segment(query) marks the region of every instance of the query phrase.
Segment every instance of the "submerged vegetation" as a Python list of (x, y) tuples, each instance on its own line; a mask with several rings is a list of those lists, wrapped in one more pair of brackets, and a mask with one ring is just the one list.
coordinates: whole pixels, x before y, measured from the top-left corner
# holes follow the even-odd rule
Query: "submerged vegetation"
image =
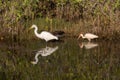
[(120, 39), (120, 0), (75, 0), (21, 0), (17, 1), (13, 0), (1, 0), (0, 3), (0, 25), (1, 23), (0, 30), (0, 38), (1, 40), (7, 38), (9, 38), (13, 40), (21, 39), (25, 39), (26, 37), (24, 36), (28, 36), (29, 39), (31, 35), (29, 31), (28, 30), (29, 26), (35, 23), (36, 24), (38, 25), (40, 30), (42, 29), (50, 31), (59, 30), (63, 30), (67, 33), (71, 34), (73, 36), (79, 36), (77, 35), (81, 32), (86, 33), (86, 32), (90, 32), (94, 33), (98, 35), (103, 39), (116, 40)]

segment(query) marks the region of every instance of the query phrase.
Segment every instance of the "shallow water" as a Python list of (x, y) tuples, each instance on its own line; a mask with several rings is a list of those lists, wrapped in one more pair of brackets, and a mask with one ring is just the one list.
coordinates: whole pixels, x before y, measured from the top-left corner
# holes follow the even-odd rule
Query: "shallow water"
[(0, 80), (14, 80), (12, 79), (19, 80), (120, 80), (120, 51), (119, 53), (120, 47), (119, 43), (104, 41), (94, 42), (94, 41), (90, 43), (88, 42), (77, 41), (76, 39), (68, 38), (60, 42), (51, 42), (47, 43), (44, 41), (38, 39), (38, 40), (25, 41), (21, 42), (11, 43), (0, 42)]

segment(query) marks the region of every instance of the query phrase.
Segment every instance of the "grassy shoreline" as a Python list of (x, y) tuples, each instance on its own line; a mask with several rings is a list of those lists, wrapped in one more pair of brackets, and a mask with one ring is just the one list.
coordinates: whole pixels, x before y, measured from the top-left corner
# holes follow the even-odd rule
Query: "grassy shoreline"
[(63, 0), (64, 1), (59, 0), (53, 1), (55, 0), (33, 0), (29, 1), (25, 0), (21, 1), (16, 1), (12, 0), (10, 1), (0, 1), (0, 25), (1, 23), (0, 30), (0, 38), (1, 40), (8, 39), (15, 40), (13, 39), (19, 40), (26, 39), (26, 35), (28, 39), (34, 37), (34, 33), (33, 35), (31, 30), (30, 32), (28, 29), (32, 24), (35, 24), (39, 26), (39, 31), (42, 30), (53, 31), (57, 30), (61, 30), (65, 31), (66, 35), (72, 37), (77, 37), (81, 32), (84, 33), (88, 32), (93, 33), (99, 36), (100, 39), (107, 40), (120, 40), (120, 15), (120, 2), (119, 0), (113, 1), (114, 0), (109, 1), (103, 0), (88, 1), (80, 0), (73, 0), (75, 1), (69, 0), (71, 1)]
[(20, 41), (22, 40), (37, 39), (33, 31), (34, 30), (29, 30), (29, 28), (33, 25), (31, 24), (35, 24), (37, 25), (39, 29), (38, 32), (40, 33), (41, 30), (44, 30), (52, 32), (53, 31), (61, 30), (65, 32), (65, 37), (77, 38), (79, 34), (79, 33), (83, 32), (81, 33), (85, 33), (89, 32), (95, 34), (99, 36), (99, 40), (120, 40), (120, 30), (116, 29), (117, 28), (113, 29), (112, 29), (108, 26), (109, 27), (105, 26), (103, 27), (93, 26), (90, 22), (86, 22), (80, 21), (76, 23), (72, 22), (66, 22), (63, 20), (54, 19), (50, 19), (48, 22), (46, 19), (47, 18), (41, 18), (37, 19), (23, 23), (20, 23), (16, 25), (14, 25), (18, 27), (13, 31), (12, 32), (7, 30), (3, 31), (3, 34), (0, 35), (1, 39), (1, 40), (10, 39), (14, 41), (15, 40), (20, 40)]

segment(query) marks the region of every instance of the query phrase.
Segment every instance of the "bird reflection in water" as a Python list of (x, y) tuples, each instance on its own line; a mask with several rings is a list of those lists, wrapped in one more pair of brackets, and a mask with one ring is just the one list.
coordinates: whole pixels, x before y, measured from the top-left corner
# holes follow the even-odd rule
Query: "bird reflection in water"
[(82, 42), (80, 43), (79, 44), (80, 49), (81, 48), (90, 49), (97, 47), (99, 45), (97, 43), (89, 42)]
[(58, 49), (58, 46), (54, 47), (50, 47), (46, 46), (47, 47), (40, 49), (42, 50), (37, 51), (35, 57), (35, 61), (31, 61), (32, 64), (37, 64), (39, 60), (38, 59), (39, 54), (40, 55), (44, 57), (50, 55)]

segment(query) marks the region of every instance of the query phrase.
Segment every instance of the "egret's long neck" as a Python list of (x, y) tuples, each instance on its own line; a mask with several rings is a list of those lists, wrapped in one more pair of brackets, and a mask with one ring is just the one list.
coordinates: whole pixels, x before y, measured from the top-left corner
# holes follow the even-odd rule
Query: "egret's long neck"
[(37, 37), (39, 36), (38, 31), (37, 33), (38, 29), (36, 26), (34, 32)]
[(35, 61), (32, 61), (33, 64), (37, 64), (39, 60), (38, 61), (38, 57), (40, 54), (41, 53), (37, 53), (35, 56)]
[(38, 57), (40, 54), (41, 53), (37, 53), (35, 56), (35, 62), (38, 63)]

